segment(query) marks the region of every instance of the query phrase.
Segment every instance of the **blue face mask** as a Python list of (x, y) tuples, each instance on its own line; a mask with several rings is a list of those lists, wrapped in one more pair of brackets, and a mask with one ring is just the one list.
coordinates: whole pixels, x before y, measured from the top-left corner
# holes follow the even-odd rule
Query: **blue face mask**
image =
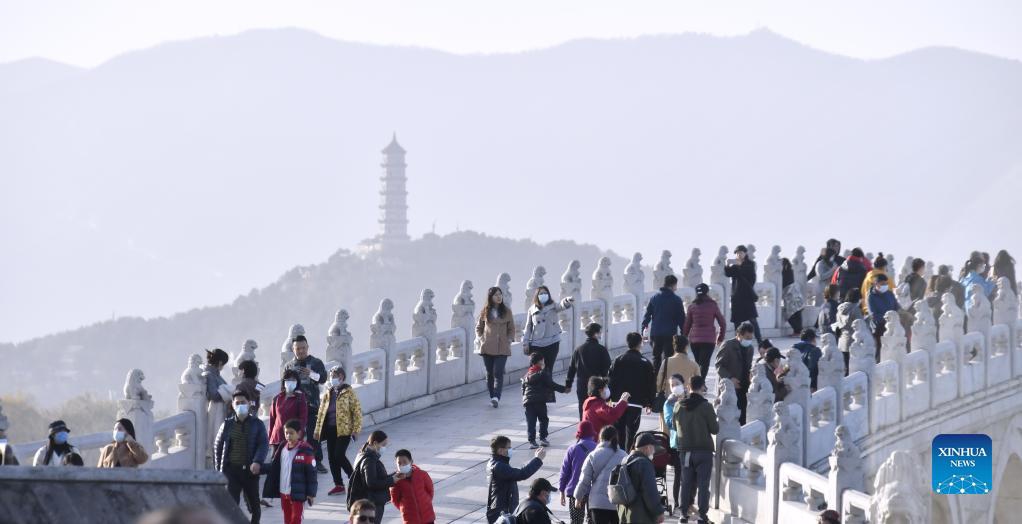
[(61, 431), (54, 434), (53, 439), (56, 444), (62, 445), (67, 443), (68, 433), (64, 431)]

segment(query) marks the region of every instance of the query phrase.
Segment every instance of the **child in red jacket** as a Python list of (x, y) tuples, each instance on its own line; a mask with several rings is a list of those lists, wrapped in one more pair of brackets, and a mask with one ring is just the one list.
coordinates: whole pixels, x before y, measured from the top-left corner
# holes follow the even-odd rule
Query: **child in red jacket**
[(407, 524), (432, 524), (435, 520), (435, 514), (432, 504), (434, 489), (433, 483), (428, 473), (414, 465), (410, 452), (405, 449), (397, 450), (395, 455), (398, 471), (407, 477), (397, 481), (390, 489), (391, 501), (396, 508), (400, 510), (403, 522)]

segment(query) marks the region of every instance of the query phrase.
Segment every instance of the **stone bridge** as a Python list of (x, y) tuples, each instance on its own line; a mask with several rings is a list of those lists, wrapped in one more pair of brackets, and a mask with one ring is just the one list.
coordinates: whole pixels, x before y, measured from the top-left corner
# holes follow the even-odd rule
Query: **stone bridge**
[[(785, 401), (774, 406), (758, 375), (749, 394), (749, 422), (740, 427), (732, 384), (722, 382), (715, 401), (721, 425), (713, 487), (717, 519), (727, 522), (786, 523), (813, 522), (823, 508), (839, 509), (845, 522), (1009, 522), (1008, 515), (1022, 515), (1022, 330), (1017, 299), (1003, 282), (997, 300), (971, 308), (968, 333), (960, 309), (935, 320), (927, 308), (920, 308), (908, 334), (897, 329), (882, 339), (881, 362), (875, 364), (873, 339), (862, 322), (856, 324), (850, 374), (844, 376), (842, 356), (831, 336), (824, 336), (818, 391), (809, 393), (807, 370), (792, 358), (791, 393)], [(498, 411), (485, 406), (482, 359), (474, 356), (476, 304), (467, 280), (452, 300), (450, 329), (440, 330), (433, 291), (425, 289), (413, 312), (412, 339), (397, 341), (391, 301), (384, 299), (370, 326), (370, 337), (358, 345), (347, 327), (348, 312), (339, 309), (326, 337), (325, 362), (344, 365), (361, 400), (367, 428), (388, 430), (396, 446), (409, 448), (437, 482), (438, 521), (482, 522), (488, 439), (498, 433), (508, 434), (519, 444), (524, 441), (524, 420), (516, 401), (516, 382), (528, 365), (520, 343), (525, 307), (537, 287), (544, 284), (545, 269), (538, 267), (520, 294), (511, 290), (507, 273), (495, 279), (516, 315), (517, 336), (507, 366), (508, 397)], [(571, 260), (560, 280), (560, 296), (576, 298), (576, 306), (562, 314), (562, 349), (555, 370), (561, 372), (589, 322), (604, 324), (603, 341), (616, 354), (624, 349), (625, 334), (639, 329), (642, 308), (654, 291), (645, 286), (675, 272), (665, 250), (648, 278), (638, 253), (624, 270), (618, 295), (608, 258), (597, 261), (587, 296), (583, 296), (580, 262)], [(192, 354), (182, 375), (176, 415), (154, 421), (151, 398), (127, 398), (119, 401), (121, 414), (134, 420), (138, 438), (152, 453), (145, 469), (204, 469), (215, 428), (209, 421), (199, 357)], [(935, 495), (929, 489), (930, 440), (940, 433), (987, 433), (993, 440), (994, 484), (986, 495)], [(777, 337), (788, 332), (781, 316), (780, 247), (773, 246), (756, 285), (760, 324), (765, 336)], [(576, 415), (573, 395), (565, 395), (551, 413), (552, 449), (541, 473), (555, 481), (565, 446), (571, 443)], [(807, 298), (805, 325), (813, 325), (819, 307), (817, 282), (807, 281), (803, 247), (792, 258), (796, 285)], [(722, 273), (728, 249), (722, 246), (710, 266), (710, 292), (728, 316), (729, 282)], [(694, 297), (694, 285), (705, 280), (696, 248), (680, 273), (679, 293), (687, 305)], [(322, 497), (306, 518), (336, 521), (343, 513), (339, 499)], [(77, 435), (72, 440), (91, 464), (110, 434)], [(263, 356), (262, 362), (283, 362), (290, 354), (288, 340), (305, 329), (296, 324), (288, 330), (280, 355)], [(239, 361), (256, 359), (255, 346), (247, 341), (234, 362), (234, 383)], [(13, 446), (23, 463), (29, 460), (42, 441)], [(280, 381), (267, 384), (262, 401), (265, 411)], [(555, 504), (555, 512), (567, 520), (567, 512)], [(642, 424), (653, 428), (656, 420), (649, 416)], [(716, 389), (715, 373), (711, 371), (710, 386)], [(128, 391), (136, 386), (129, 372)], [(264, 521), (274, 522), (272, 509)]]

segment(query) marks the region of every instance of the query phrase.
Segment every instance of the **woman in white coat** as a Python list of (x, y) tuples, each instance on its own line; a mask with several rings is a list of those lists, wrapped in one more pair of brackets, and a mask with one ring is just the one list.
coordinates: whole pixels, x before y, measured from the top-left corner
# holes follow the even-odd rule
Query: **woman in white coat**
[(617, 506), (611, 502), (608, 496), (608, 486), (611, 473), (616, 465), (621, 464), (627, 455), (618, 445), (618, 434), (615, 426), (604, 426), (599, 433), (599, 442), (597, 446), (584, 460), (579, 480), (572, 495), (575, 502), (580, 507), (587, 503), (589, 510), (589, 522), (596, 524), (609, 524), (618, 522)]
[(523, 333), (523, 349), (527, 355), (536, 352), (542, 353), (544, 360), (544, 369), (552, 373), (558, 352), (562, 332), (559, 321), (559, 312), (572, 307), (574, 301), (570, 296), (558, 303), (553, 300), (549, 290), (546, 286), (540, 286), (536, 291), (533, 303), (529, 308)]

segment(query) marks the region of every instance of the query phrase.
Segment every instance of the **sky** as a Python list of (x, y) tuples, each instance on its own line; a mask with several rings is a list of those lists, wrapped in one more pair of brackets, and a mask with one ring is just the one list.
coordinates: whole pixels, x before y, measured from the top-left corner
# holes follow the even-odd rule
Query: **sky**
[(695, 1), (517, 0), (513, 2), (470, 0), (275, 1), (257, 0), (89, 0), (0, 0), (0, 64), (36, 56), (83, 67), (93, 67), (119, 54), (169, 41), (214, 35), (229, 35), (256, 28), (298, 27), (343, 40), (390, 45), (422, 46), (461, 54), (511, 52), (547, 47), (578, 38), (612, 38), (654, 34), (697, 32), (723, 36), (742, 34), (763, 27), (818, 49), (859, 58), (881, 58), (922, 47), (937, 45), (957, 47), (1022, 60), (1022, 2), (1015, 0), (885, 0), (833, 1), (829, 0), (733, 1)]

